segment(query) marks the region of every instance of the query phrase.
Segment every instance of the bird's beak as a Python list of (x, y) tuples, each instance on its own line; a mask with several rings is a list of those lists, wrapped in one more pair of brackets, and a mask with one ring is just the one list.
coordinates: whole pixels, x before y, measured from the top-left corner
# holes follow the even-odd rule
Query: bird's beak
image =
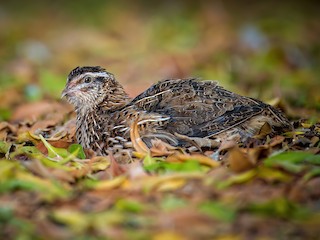
[(75, 85), (76, 84), (70, 83), (68, 83), (63, 91), (62, 90), (61, 98), (68, 97), (74, 95), (75, 95), (76, 92), (78, 92), (78, 90)]
[(61, 98), (63, 98), (67, 96), (69, 94), (70, 90), (66, 85), (66, 88), (62, 91)]

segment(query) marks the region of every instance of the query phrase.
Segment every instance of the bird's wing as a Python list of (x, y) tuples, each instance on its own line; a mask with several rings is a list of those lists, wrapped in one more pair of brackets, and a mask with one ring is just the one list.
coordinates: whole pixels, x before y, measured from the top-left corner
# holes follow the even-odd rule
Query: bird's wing
[(168, 80), (162, 81), (152, 86), (134, 99), (131, 103), (135, 106), (148, 112), (153, 112), (165, 115), (171, 117), (171, 123), (167, 125), (167, 129), (171, 132), (177, 132), (188, 136), (201, 137), (213, 135), (236, 126), (256, 115), (261, 113), (265, 104), (256, 100), (238, 95), (222, 88), (214, 81), (200, 81), (196, 79), (185, 79), (183, 80)]
[[(221, 133), (244, 124), (246, 122), (253, 117), (258, 115), (263, 112), (263, 107), (256, 105), (257, 106), (247, 105), (245, 106), (236, 106), (231, 110), (226, 112), (222, 115), (212, 120), (213, 121), (206, 122), (198, 126), (195, 129), (193, 134), (198, 137), (206, 137), (204, 136), (210, 137), (215, 136)], [(255, 133), (247, 133), (250, 135)]]

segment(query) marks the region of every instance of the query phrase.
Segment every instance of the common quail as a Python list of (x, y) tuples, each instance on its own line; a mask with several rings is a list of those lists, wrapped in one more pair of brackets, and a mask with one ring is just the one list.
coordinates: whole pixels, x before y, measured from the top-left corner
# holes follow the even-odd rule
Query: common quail
[(111, 73), (100, 67), (85, 66), (73, 69), (68, 76), (66, 86), (62, 93), (62, 97), (66, 97), (69, 102), (74, 105), (77, 114), (76, 127), (77, 141), (85, 148), (92, 149), (98, 155), (107, 155), (111, 153), (126, 161), (130, 160), (133, 150), (133, 144), (130, 138), (130, 130), (135, 123), (138, 128), (139, 136), (149, 148), (153, 139), (159, 139), (171, 145), (185, 147), (193, 143), (199, 147), (210, 147), (212, 140), (216, 142), (228, 138), (232, 138), (244, 141), (251, 137), (258, 135), (260, 130), (267, 124), (272, 135), (292, 129), (290, 123), (280, 110), (253, 98), (245, 97), (226, 90), (213, 81), (202, 81), (196, 78), (182, 79), (169, 79), (158, 82), (133, 99), (128, 96), (124, 89)]

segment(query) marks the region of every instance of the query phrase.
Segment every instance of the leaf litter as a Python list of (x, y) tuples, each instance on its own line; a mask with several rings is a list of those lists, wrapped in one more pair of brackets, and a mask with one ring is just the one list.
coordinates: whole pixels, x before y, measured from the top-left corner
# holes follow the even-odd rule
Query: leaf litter
[[(299, 14), (295, 17), (294, 8), (280, 3), (278, 13), (272, 14), (272, 20), (263, 13), (260, 22), (250, 20), (250, 15), (257, 15), (260, 4), (247, 10), (238, 6), (234, 15), (227, 4), (201, 3), (197, 11), (192, 4), (191, 11), (182, 4), (170, 11), (167, 4), (157, 6), (153, 12), (136, 4), (135, 8), (117, 8), (110, 4), (99, 13), (90, 10), (79, 1), (76, 6), (68, 4), (59, 9), (56, 5), (47, 9), (41, 5), (25, 10), (40, 9), (42, 14), (31, 14), (32, 18), (27, 21), (8, 11), (5, 5), (2, 9), (5, 17), (2, 26), (1, 36), (7, 46), (1, 49), (3, 68), (0, 85), (0, 239), (260, 239), (319, 239), (320, 215), (319, 211), (320, 185), (319, 155), (320, 151), (320, 123), (317, 117), (319, 108), (317, 46), (318, 14), (302, 18), (300, 14), (315, 8), (305, 2), (301, 8), (297, 7)], [(135, 96), (148, 82), (168, 76), (172, 77), (201, 76), (205, 78), (217, 78), (227, 87), (263, 99), (279, 96), (269, 103), (276, 104), (284, 110), (291, 119), (309, 116), (307, 120), (300, 120), (293, 123), (294, 131), (270, 138), (267, 134), (271, 127), (265, 124), (256, 137), (241, 145), (231, 142), (223, 142), (220, 148), (203, 152), (176, 148), (159, 141), (153, 141), (153, 147), (149, 149), (140, 140), (134, 124), (130, 133), (135, 145), (134, 161), (129, 164), (119, 164), (114, 156), (100, 157), (76, 144), (74, 114), (70, 105), (48, 99), (48, 95), (58, 96), (65, 83), (65, 73), (83, 57), (111, 68), (128, 87), (131, 96)], [(28, 40), (37, 37), (55, 58), (34, 60), (28, 51)], [(259, 39), (265, 39), (264, 49), (252, 48)], [(292, 21), (283, 21), (282, 8), (289, 9), (294, 13), (285, 12)], [(258, 35), (257, 40), (243, 23), (244, 19)], [(231, 25), (237, 21), (239, 37)], [(50, 17), (56, 10), (62, 18)], [(89, 24), (77, 27), (80, 20)], [(168, 15), (168, 19), (163, 18), (163, 9)], [(74, 14), (81, 10), (81, 5), (85, 14)], [(42, 29), (40, 36), (35, 29)], [(65, 12), (69, 7), (73, 12)]]
[[(112, 155), (104, 157), (95, 156), (74, 142), (74, 133), (69, 132), (73, 123), (67, 120), (72, 118), (67, 110), (61, 111), (66, 115), (58, 118), (53, 122), (42, 122), (47, 118), (39, 114), (32, 121), (26, 122), (15, 121), (0, 123), (3, 138), (0, 142), (0, 152), (2, 159), (0, 163), (0, 222), (5, 234), (15, 238), (19, 234), (25, 235), (67, 239), (71, 236), (87, 236), (115, 238), (120, 236), (130, 238), (170, 236), (177, 239), (191, 238), (196, 236), (209, 237), (238, 236), (247, 237), (262, 236), (272, 228), (281, 233), (281, 226), (290, 226), (292, 233), (299, 230), (303, 236), (312, 237), (319, 233), (314, 223), (320, 223), (317, 205), (320, 194), (315, 185), (320, 182), (319, 133), (319, 124), (298, 123), (293, 132), (267, 139), (263, 143), (258, 138), (242, 145), (231, 142), (224, 142), (217, 150), (204, 152), (176, 148), (157, 140), (153, 142), (153, 147), (149, 149), (143, 142), (137, 141), (140, 137), (135, 125), (132, 126), (131, 137), (135, 147), (134, 162), (127, 164), (120, 164)], [(18, 222), (25, 225), (25, 230), (19, 230), (13, 222)], [(250, 230), (254, 225), (259, 232), (254, 233)], [(60, 108), (64, 108), (64, 104), (55, 104)], [(246, 222), (250, 215), (251, 226)], [(53, 116), (56, 108), (52, 108)]]

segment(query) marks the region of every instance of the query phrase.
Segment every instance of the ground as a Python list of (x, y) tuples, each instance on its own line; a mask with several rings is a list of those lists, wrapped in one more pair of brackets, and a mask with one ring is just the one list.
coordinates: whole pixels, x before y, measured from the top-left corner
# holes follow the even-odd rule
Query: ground
[[(319, 48), (320, 26), (316, 2), (302, 3), (298, 2), (282, 3), (247, 3), (248, 7), (239, 6), (236, 1), (187, 3), (181, 1), (150, 4), (139, 0), (135, 6), (123, 1), (113, 4), (96, 0), (73, 3), (37, 1), (22, 8), (18, 0), (0, 5), (0, 60), (1, 67), (0, 80), (0, 238), (9, 239), (318, 239), (320, 235), (320, 189), (320, 147)], [(174, 149), (158, 142), (150, 151), (137, 143), (133, 163), (120, 165), (113, 156), (95, 156), (74, 141), (74, 109), (60, 98), (69, 71), (79, 65), (101, 65), (114, 74), (133, 97), (159, 79), (191, 76), (217, 80), (226, 88), (241, 94), (260, 99), (282, 109), (293, 124), (294, 130), (281, 135), (251, 140), (243, 145), (225, 141), (219, 149), (190, 154), (184, 149)]]

